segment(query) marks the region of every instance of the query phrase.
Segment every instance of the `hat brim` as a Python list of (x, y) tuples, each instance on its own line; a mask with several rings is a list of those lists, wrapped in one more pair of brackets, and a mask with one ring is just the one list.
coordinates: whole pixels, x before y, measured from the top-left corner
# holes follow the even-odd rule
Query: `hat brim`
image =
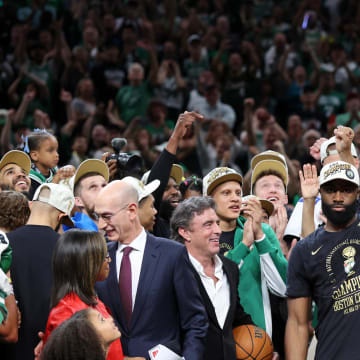
[(103, 176), (106, 182), (109, 182), (109, 169), (107, 165), (104, 161), (97, 159), (87, 159), (81, 163), (76, 171), (74, 179), (74, 188), (80, 178), (88, 173), (93, 173), (91, 172), (97, 173), (102, 176)]
[(139, 200), (139, 202), (150, 195), (151, 194), (160, 186), (160, 180), (156, 179), (152, 181), (144, 186), (145, 190), (142, 196)]
[(259, 199), (260, 202), (262, 207), (267, 213), (270, 217), (273, 214), (274, 210), (274, 206), (272, 202), (268, 200), (264, 199)]
[(255, 167), (252, 172), (251, 181), (251, 190), (256, 182), (260, 174), (265, 171), (272, 170), (278, 172), (286, 188), (288, 184), (288, 174), (287, 170), (282, 162), (277, 160), (263, 160), (258, 163)]
[(176, 164), (173, 164), (171, 169), (170, 176), (170, 177), (174, 178), (177, 184), (180, 184), (184, 175), (184, 174), (183, 170), (181, 166)]
[(27, 175), (30, 173), (31, 165), (31, 161), (28, 155), (25, 153), (21, 151), (17, 150), (14, 150), (7, 152), (2, 158), (0, 162), (0, 172), (2, 168), (8, 164), (15, 164), (19, 166), (25, 171)]
[(207, 194), (205, 195), (210, 195), (217, 186), (223, 183), (230, 181), (234, 181), (238, 182), (242, 186), (243, 179), (241, 175), (236, 173), (228, 173), (230, 174), (226, 174), (218, 178), (209, 185), (207, 189)]
[(286, 161), (279, 156), (274, 153), (270, 152), (269, 154), (266, 150), (266, 152), (261, 153), (253, 157), (251, 161), (251, 169), (253, 170), (259, 162), (267, 160), (272, 160), (280, 162), (286, 167), (287, 167)]

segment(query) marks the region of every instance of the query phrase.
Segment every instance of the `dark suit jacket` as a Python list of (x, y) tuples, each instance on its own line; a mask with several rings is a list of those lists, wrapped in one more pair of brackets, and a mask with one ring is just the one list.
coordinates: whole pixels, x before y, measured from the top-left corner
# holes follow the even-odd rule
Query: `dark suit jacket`
[(118, 242), (109, 243), (108, 248), (111, 259), (109, 276), (105, 281), (97, 283), (96, 290), (101, 300), (110, 308), (122, 334), (121, 340), (123, 347), (124, 354), (128, 356), (140, 356), (148, 358), (148, 350), (159, 344), (165, 345), (176, 353), (181, 354), (188, 360), (199, 360), (203, 358), (204, 344), (208, 326), (206, 312), (203, 306), (199, 291), (185, 247), (177, 242), (161, 238), (148, 234), (143, 259), (137, 292), (131, 321), (129, 327), (126, 323), (122, 307), (121, 296), (118, 286), (116, 258), (116, 251), (118, 247)]
[(206, 341), (206, 348), (203, 360), (236, 360), (235, 344), (232, 331), (235, 327), (246, 324), (253, 324), (251, 317), (245, 312), (240, 304), (240, 301), (238, 293), (239, 275), (239, 269), (235, 263), (221, 255), (219, 255), (223, 263), (223, 269), (229, 282), (230, 292), (230, 305), (223, 329), (219, 325), (213, 305), (202, 283), (201, 279), (196, 270), (192, 265), (192, 269), (195, 275), (203, 300), (209, 320), (209, 326)]

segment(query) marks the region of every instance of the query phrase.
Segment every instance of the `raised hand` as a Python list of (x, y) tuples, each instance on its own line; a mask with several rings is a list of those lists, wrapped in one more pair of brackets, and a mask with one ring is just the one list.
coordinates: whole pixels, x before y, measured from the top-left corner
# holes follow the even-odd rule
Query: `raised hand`
[(303, 165), (303, 171), (299, 171), (300, 184), (301, 188), (301, 192), (304, 199), (311, 198), (315, 198), (317, 195), (319, 191), (319, 180), (317, 174), (317, 170), (315, 165), (308, 164), (304, 164), (306, 165)]
[(321, 144), (328, 140), (325, 138), (321, 138), (317, 140), (316, 141), (310, 148), (310, 155), (316, 160), (320, 160), (321, 156), (320, 152), (321, 146)]
[(346, 152), (351, 153), (351, 144), (353, 140), (354, 136), (354, 132), (352, 128), (343, 126), (339, 126), (334, 130), (334, 134), (336, 138), (336, 148), (339, 154)]
[(179, 115), (175, 128), (173, 132), (173, 136), (177, 136), (180, 140), (186, 134), (187, 130), (191, 127), (195, 120), (200, 120), (201, 122), (204, 118), (205, 117), (196, 112), (191, 112), (185, 111), (185, 112)]

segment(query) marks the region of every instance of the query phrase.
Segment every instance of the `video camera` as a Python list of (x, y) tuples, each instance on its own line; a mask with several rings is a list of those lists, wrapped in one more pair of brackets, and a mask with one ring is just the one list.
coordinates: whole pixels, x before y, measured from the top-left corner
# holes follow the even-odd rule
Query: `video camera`
[(111, 146), (112, 146), (114, 150), (114, 154), (109, 155), (106, 159), (106, 162), (113, 159), (117, 160), (117, 170), (116, 179), (121, 179), (127, 176), (132, 176), (137, 178), (141, 177), (143, 170), (143, 159), (138, 155), (131, 155), (127, 153), (121, 151), (127, 144), (127, 140), (124, 138), (113, 138), (111, 142)]

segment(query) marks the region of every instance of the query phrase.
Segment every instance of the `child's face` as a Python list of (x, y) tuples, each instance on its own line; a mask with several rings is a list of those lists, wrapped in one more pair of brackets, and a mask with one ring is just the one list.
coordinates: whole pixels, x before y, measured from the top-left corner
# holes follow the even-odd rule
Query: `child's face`
[(40, 146), (39, 150), (35, 151), (35, 157), (33, 156), (34, 160), (43, 166), (50, 169), (51, 168), (56, 167), (59, 161), (58, 147), (58, 143), (56, 139), (52, 136), (44, 140), (40, 145)]

